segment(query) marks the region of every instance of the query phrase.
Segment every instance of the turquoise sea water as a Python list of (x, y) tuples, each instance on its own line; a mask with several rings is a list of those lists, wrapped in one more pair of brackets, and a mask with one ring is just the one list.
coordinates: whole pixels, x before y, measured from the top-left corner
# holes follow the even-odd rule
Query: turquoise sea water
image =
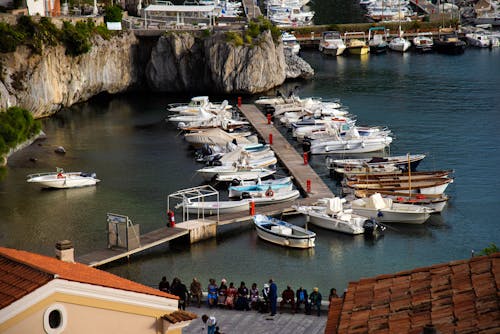
[[(319, 286), (324, 293), (331, 287), (343, 290), (351, 280), (469, 257), (472, 250), (479, 251), (493, 242), (500, 246), (497, 217), (499, 179), (500, 99), (498, 92), (500, 81), (500, 51), (468, 49), (463, 56), (400, 54), (390, 53), (382, 56), (326, 58), (313, 51), (301, 53), (317, 72), (313, 80), (288, 83), (279, 89), (285, 93), (297, 85), (299, 96), (320, 96), (324, 98), (339, 98), (357, 118), (359, 124), (387, 125), (396, 136), (390, 151), (394, 154), (426, 153), (427, 157), (420, 165), (420, 169), (455, 169), (455, 181), (446, 191), (452, 198), (446, 210), (422, 226), (395, 226), (381, 238), (372, 241), (310, 227), (318, 234), (316, 248), (308, 251), (285, 249), (259, 240), (251, 226), (228, 227), (215, 239), (183, 248), (160, 247), (131, 260), (106, 267), (109, 271), (148, 285), (155, 285), (164, 274), (171, 280), (175, 275), (188, 282), (195, 275), (206, 285), (210, 277), (232, 281), (257, 282), (260, 286), (272, 276), (281, 288), (287, 285)], [(48, 138), (10, 157), (6, 178), (0, 181), (0, 245), (53, 255), (53, 246), (57, 240), (69, 239), (74, 242), (77, 256), (106, 246), (106, 212), (127, 214), (145, 232), (164, 226), (167, 195), (180, 189), (200, 185), (201, 179), (193, 173), (199, 166), (193, 162), (192, 154), (176, 129), (163, 121), (167, 103), (187, 101), (191, 96), (129, 93), (120, 96), (101, 97), (61, 112), (43, 122)], [(54, 191), (38, 189), (25, 183), (26, 174), (55, 170), (56, 166), (71, 170), (95, 171), (102, 181), (97, 187)], [(315, 156), (311, 163), (333, 190), (337, 188), (324, 165), (324, 158)], [(59, 145), (66, 147), (67, 155), (57, 155), (53, 151)], [(227, 98), (235, 105), (236, 96), (211, 97), (213, 101)], [(295, 217), (290, 222), (304, 224), (303, 218)]]

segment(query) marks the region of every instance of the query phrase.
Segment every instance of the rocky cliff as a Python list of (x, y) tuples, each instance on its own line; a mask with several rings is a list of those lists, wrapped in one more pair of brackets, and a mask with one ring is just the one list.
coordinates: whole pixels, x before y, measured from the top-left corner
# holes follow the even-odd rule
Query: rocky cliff
[(220, 93), (256, 93), (268, 90), (283, 83), (286, 78), (286, 66), (282, 45), (274, 43), (269, 31), (262, 33), (251, 45), (236, 46), (233, 42), (227, 42), (224, 32), (217, 33), (209, 37), (201, 39), (188, 33), (176, 34), (168, 34), (161, 37), (152, 52), (150, 61), (147, 66), (146, 71), (147, 82), (153, 90), (171, 92), (196, 91), (206, 91)]
[(65, 56), (65, 47), (59, 46), (46, 48), (41, 55), (33, 54), (28, 47), (18, 47), (15, 53), (0, 54), (0, 110), (15, 105), (31, 110), (35, 117), (43, 117), (54, 113), (60, 109), (88, 99), (102, 92), (116, 93), (126, 90), (140, 80), (134, 60), (135, 47), (139, 44), (133, 33), (120, 35), (107, 42), (96, 35), (90, 52), (77, 57)]
[(41, 55), (34, 54), (26, 47), (19, 47), (15, 53), (0, 54), (0, 110), (15, 105), (31, 110), (35, 117), (43, 117), (57, 112), (60, 108), (84, 101), (102, 92), (115, 93), (122, 92), (139, 86), (157, 91), (169, 92), (238, 93), (252, 94), (262, 92), (280, 85), (288, 78), (309, 77), (313, 72), (309, 65), (300, 59), (285, 57), (281, 43), (275, 44), (270, 33), (266, 31), (249, 45), (238, 46), (226, 41), (225, 33), (221, 32), (204, 38), (196, 37), (190, 33), (168, 33), (152, 43), (151, 40), (139, 40), (131, 33), (125, 33), (108, 41), (97, 36), (89, 53), (76, 57), (66, 56), (64, 47), (60, 46), (46, 48)]

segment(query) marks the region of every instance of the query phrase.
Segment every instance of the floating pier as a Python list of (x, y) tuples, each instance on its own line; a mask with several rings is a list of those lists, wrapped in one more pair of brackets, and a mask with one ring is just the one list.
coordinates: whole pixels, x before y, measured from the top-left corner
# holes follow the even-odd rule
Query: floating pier
[[(124, 258), (128, 258), (132, 255), (165, 243), (185, 237), (188, 244), (215, 237), (219, 226), (224, 226), (237, 223), (251, 223), (252, 217), (249, 204), (249, 211), (220, 215), (209, 216), (177, 223), (174, 227), (164, 227), (141, 235), (138, 223), (134, 225), (127, 216), (109, 213), (107, 217), (108, 227), (108, 248), (95, 251), (77, 258), (78, 262), (94, 267), (100, 266)], [(268, 118), (254, 105), (245, 104), (238, 107), (240, 111), (256, 130), (260, 137), (269, 143), (282, 165), (288, 170), (296, 185), (307, 198), (299, 199), (302, 205), (309, 205), (322, 198), (335, 196), (329, 188), (304, 159), (272, 123), (268, 123)], [(275, 204), (255, 207), (255, 214), (261, 214), (275, 216), (296, 213), (291, 207), (293, 201)]]

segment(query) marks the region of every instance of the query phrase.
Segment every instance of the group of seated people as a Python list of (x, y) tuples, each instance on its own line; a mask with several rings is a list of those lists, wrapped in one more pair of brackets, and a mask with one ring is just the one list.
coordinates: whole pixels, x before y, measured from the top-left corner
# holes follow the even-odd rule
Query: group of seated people
[[(226, 279), (222, 279), (219, 285), (216, 284), (215, 279), (211, 278), (207, 287), (207, 303), (210, 308), (216, 307), (239, 310), (248, 310), (253, 309), (266, 314), (270, 309), (269, 285), (265, 283), (263, 288), (260, 292), (256, 283), (251, 284), (250, 289), (246, 287), (245, 282), (241, 282), (238, 288), (235, 287), (233, 282), (230, 282), (228, 287)], [(309, 294), (302, 286), (295, 291), (289, 286), (281, 292), (280, 310), (282, 311), (289, 305), (293, 314), (301, 310), (301, 305), (304, 305), (304, 313), (311, 314), (312, 310), (316, 310), (318, 317), (320, 314), (322, 298), (318, 288), (313, 288), (313, 292)], [(203, 298), (203, 291), (200, 282), (194, 277), (186, 297), (186, 304), (194, 303), (200, 308)], [(333, 298), (338, 298), (335, 288), (331, 288), (329, 298), (330, 303)], [(159, 288), (165, 291), (161, 281)]]

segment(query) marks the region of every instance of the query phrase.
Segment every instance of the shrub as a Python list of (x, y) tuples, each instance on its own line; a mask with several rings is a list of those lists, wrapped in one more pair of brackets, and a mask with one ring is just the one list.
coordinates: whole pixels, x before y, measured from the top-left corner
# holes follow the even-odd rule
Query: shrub
[(0, 112), (0, 154), (4, 154), (8, 152), (9, 149), (30, 138), (39, 132), (41, 128), (40, 121), (34, 120), (31, 114), (28, 110), (18, 107), (11, 107), (4, 112)]
[(244, 45), (242, 35), (237, 32), (228, 31), (225, 35), (226, 35), (226, 41), (235, 45), (236, 46), (240, 46)]
[(23, 42), (25, 37), (24, 34), (16, 30), (11, 26), (3, 22), (0, 22), (0, 52), (5, 53), (10, 52), (14, 52), (19, 45)]
[(481, 251), (481, 255), (490, 255), (492, 254), (500, 251), (496, 244), (492, 243), (489, 246)]
[(105, 9), (105, 13), (104, 18), (105, 22), (121, 22), (123, 14), (122, 15), (122, 10), (120, 7), (116, 6), (107, 6)]
[(83, 54), (89, 51), (91, 46), (90, 41), (90, 35), (88, 25), (84, 22), (79, 22), (75, 25), (72, 25), (70, 22), (66, 21), (63, 23), (62, 40), (66, 47), (66, 55), (77, 56)]

